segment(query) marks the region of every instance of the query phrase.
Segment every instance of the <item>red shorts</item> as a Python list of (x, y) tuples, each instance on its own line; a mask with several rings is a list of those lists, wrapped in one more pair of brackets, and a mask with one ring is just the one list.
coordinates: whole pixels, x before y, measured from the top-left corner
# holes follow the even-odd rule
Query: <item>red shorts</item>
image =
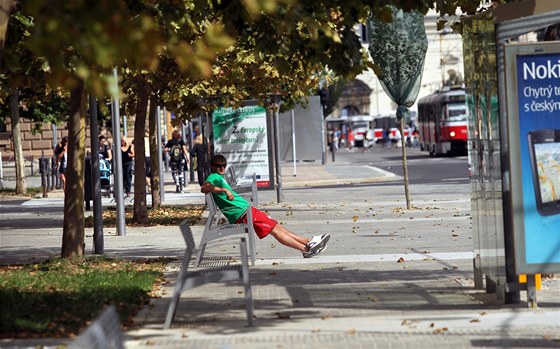
[[(267, 236), (273, 229), (278, 223), (278, 222), (269, 216), (265, 213), (252, 206), (252, 213), (253, 225), (257, 236), (261, 239)], [(237, 219), (235, 223), (247, 223), (247, 215), (243, 214), (239, 219)]]

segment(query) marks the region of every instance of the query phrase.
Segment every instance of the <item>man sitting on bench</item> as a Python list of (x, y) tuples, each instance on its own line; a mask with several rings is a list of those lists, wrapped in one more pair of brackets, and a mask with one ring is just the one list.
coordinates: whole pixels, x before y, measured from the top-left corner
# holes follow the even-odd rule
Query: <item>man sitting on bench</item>
[[(246, 212), (251, 204), (233, 191), (224, 178), (224, 175), (226, 171), (227, 161), (225, 157), (221, 155), (214, 155), (210, 161), (211, 173), (201, 187), (201, 191), (206, 194), (211, 192), (215, 202), (229, 222), (231, 224), (238, 223), (247, 223)], [(265, 213), (252, 206), (253, 225), (257, 236), (261, 239), (270, 234), (283, 245), (296, 249), (302, 252), (304, 258), (310, 258), (319, 254), (324, 251), (330, 238), (330, 234), (325, 234), (318, 236), (314, 236), (310, 239), (297, 235), (284, 227)]]

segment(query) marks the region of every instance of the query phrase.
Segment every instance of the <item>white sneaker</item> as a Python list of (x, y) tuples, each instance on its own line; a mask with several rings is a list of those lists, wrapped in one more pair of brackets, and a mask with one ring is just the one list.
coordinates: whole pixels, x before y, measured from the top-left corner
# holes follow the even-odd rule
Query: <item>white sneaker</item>
[(328, 242), (330, 238), (330, 234), (324, 234), (320, 236), (313, 236), (311, 240), (307, 245), (309, 249), (305, 252), (303, 252), (303, 257), (306, 258), (310, 258), (315, 256), (323, 252), (326, 248)]

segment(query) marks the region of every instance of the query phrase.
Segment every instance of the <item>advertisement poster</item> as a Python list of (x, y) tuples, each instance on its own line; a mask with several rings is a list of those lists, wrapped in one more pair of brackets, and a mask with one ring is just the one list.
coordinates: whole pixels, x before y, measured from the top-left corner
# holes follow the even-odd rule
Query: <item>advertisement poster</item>
[[(517, 120), (512, 120), (510, 115), (510, 144), (519, 142), (517, 146), (510, 149), (512, 164), (516, 164), (520, 174), (512, 167), (512, 182), (519, 181), (521, 192), (517, 192), (512, 185), (512, 195), (514, 206), (513, 217), (523, 217), (515, 229), (522, 233), (522, 241), (516, 245), (516, 258), (525, 256), (517, 265), (525, 272), (551, 270), (560, 265), (560, 52), (540, 49), (537, 43), (527, 49), (523, 49), (521, 45), (517, 45), (511, 55), (514, 59), (511, 63), (515, 64), (514, 80), (516, 84), (517, 106)], [(531, 266), (540, 266), (534, 270)], [(516, 155), (516, 147), (519, 151)]]
[(212, 121), (214, 136), (214, 148), (216, 154), (221, 154), (225, 156), (229, 164), (234, 166), (236, 176), (239, 184), (251, 183), (253, 174), (256, 174), (258, 187), (270, 187), (269, 156), (267, 133), (266, 112), (265, 107), (257, 106), (247, 106), (238, 109), (228, 108), (221, 108), (214, 111), (212, 115)]

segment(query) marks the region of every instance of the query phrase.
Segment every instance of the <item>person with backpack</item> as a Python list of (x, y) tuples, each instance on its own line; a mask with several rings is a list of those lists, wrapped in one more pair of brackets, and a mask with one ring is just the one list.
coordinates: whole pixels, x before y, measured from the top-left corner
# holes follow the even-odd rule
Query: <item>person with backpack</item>
[(189, 157), (189, 153), (186, 145), (181, 136), (180, 131), (174, 130), (172, 134), (172, 138), (167, 142), (164, 149), (169, 155), (169, 162), (172, 172), (173, 178), (175, 182), (176, 186), (176, 193), (183, 192), (184, 183), (183, 182), (184, 174), (183, 176), (184, 171), (187, 171), (187, 165), (190, 161)]

